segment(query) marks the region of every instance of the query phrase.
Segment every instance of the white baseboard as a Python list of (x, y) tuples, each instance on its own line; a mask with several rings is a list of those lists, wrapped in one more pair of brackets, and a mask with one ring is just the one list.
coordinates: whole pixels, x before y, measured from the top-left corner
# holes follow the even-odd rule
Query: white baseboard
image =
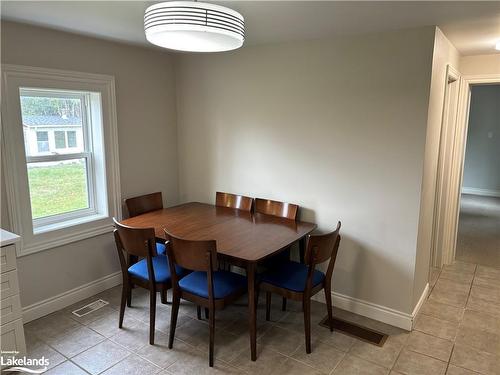
[(496, 197), (500, 197), (500, 190), (482, 189), (478, 188), (462, 187), (462, 191), (461, 189), (462, 194), (469, 194), (483, 196)]
[[(411, 331), (413, 327), (413, 323), (415, 318), (426, 299), (429, 291), (429, 284), (427, 284), (412, 314), (405, 313), (397, 310), (370, 302), (355, 298), (335, 292), (332, 292), (332, 302), (335, 307), (372, 319), (409, 331)], [(313, 298), (314, 300), (325, 303), (324, 295), (322, 293), (318, 293)]]
[(122, 282), (122, 276), (121, 271), (119, 271), (78, 287), (42, 301), (37, 302), (22, 309), (23, 323), (26, 323), (44, 316), (64, 308), (84, 299), (108, 289), (121, 284)]
[(425, 302), (429, 293), (430, 287), (429, 283), (427, 283), (418, 302), (415, 307), (412, 313), (412, 330), (415, 322), (415, 319), (417, 316), (422, 306)]

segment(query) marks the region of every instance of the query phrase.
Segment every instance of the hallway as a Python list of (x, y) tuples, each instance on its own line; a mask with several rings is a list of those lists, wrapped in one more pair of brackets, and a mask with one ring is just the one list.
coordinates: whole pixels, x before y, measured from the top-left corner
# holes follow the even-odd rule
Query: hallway
[(462, 194), (457, 241), (456, 256), (456, 260), (500, 268), (500, 197), (490, 197), (467, 194)]

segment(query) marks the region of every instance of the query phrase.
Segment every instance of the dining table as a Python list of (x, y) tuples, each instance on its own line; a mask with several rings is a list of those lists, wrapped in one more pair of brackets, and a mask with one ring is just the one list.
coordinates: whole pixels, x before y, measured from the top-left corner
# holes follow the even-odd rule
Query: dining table
[(251, 360), (255, 361), (257, 357), (256, 342), (256, 318), (257, 312), (256, 279), (257, 265), (267, 259), (287, 249), (293, 244), (298, 242), (302, 253), (305, 245), (305, 237), (317, 227), (312, 223), (292, 220), (260, 213), (246, 211), (196, 202), (191, 202), (157, 210), (122, 220), (122, 224), (134, 227), (145, 228), (154, 228), (156, 237), (160, 239), (166, 239), (165, 230), (178, 237), (191, 240), (216, 240), (218, 259), (246, 269), (248, 291), (249, 328), (251, 355)]

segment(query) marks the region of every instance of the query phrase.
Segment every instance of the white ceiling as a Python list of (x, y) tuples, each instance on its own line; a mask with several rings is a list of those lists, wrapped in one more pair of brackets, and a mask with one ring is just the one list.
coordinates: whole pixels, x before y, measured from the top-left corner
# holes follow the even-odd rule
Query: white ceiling
[[(358, 34), (393, 30), (430, 25), (438, 25), (463, 55), (499, 53), (494, 48), (495, 42), (500, 39), (500, 1), (478, 2), (443, 1), (439, 2), (374, 2), (292, 1), (213, 1), (231, 7), (241, 12), (246, 19), (246, 45), (313, 39), (344, 34)], [(143, 29), (143, 13), (146, 7), (155, 2), (131, 1), (1, 1), (1, 19), (14, 20), (104, 38), (132, 43), (147, 45)]]

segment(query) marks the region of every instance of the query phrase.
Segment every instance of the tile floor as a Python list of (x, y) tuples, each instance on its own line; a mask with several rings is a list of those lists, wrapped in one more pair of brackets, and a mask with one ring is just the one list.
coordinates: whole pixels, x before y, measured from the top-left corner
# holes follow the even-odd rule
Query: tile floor
[[(118, 329), (118, 310), (120, 295), (120, 287), (108, 290), (90, 299), (25, 325), (29, 354), (34, 357), (44, 355), (50, 359), (51, 368), (46, 375), (121, 374), (134, 374), (149, 375), (228, 373), (269, 374), (446, 374), (454, 375), (477, 374), (500, 374), (500, 270), (467, 263), (458, 263), (433, 272), (431, 293), (416, 321), (415, 330), (411, 333), (336, 309), (335, 315), (389, 333), (390, 337), (382, 348), (371, 345), (337, 332), (331, 333), (317, 324), (326, 314), (325, 305), (313, 303), (312, 313), (313, 327), (313, 353), (305, 355), (302, 316), (297, 304), (289, 303), (289, 312), (280, 312), (280, 298), (273, 298), (272, 322), (266, 322), (262, 298), (258, 311), (258, 361), (250, 362), (245, 300), (218, 313), (216, 325), (215, 368), (210, 370), (207, 360), (208, 328), (206, 321), (196, 321), (196, 308), (188, 303), (183, 302), (173, 350), (167, 348), (170, 306), (158, 304), (156, 342), (154, 346), (148, 345), (148, 294), (139, 288), (134, 290), (133, 307), (126, 310), (124, 328)], [(71, 314), (72, 310), (84, 305), (97, 297), (109, 301), (110, 305), (80, 319)]]

